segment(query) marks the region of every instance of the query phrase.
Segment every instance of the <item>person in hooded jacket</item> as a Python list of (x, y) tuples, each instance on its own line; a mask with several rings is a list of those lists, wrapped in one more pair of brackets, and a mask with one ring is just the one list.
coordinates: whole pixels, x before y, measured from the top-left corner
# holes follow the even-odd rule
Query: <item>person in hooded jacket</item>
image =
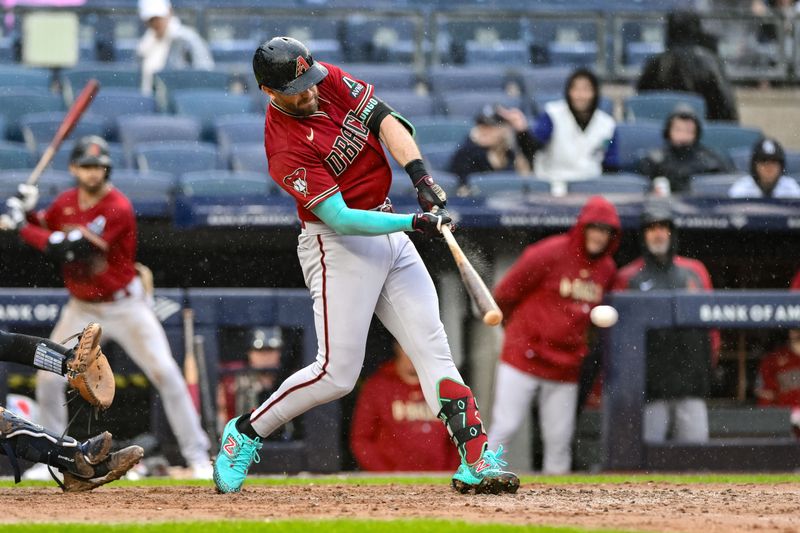
[(639, 163), (639, 173), (647, 176), (652, 179), (662, 176), (668, 178), (672, 192), (680, 192), (688, 190), (691, 177), (700, 174), (732, 172), (734, 168), (731, 161), (721, 156), (701, 143), (702, 133), (702, 123), (690, 106), (678, 106), (666, 119), (663, 132), (664, 146), (650, 151)]
[[(662, 442), (666, 440), (671, 426), (673, 439), (684, 442), (702, 442), (708, 440), (709, 430), (705, 397), (710, 393), (712, 365), (717, 361), (719, 346), (719, 332), (702, 329), (651, 330), (647, 337), (645, 409), (643, 424), (644, 439), (648, 442)], [(621, 268), (613, 286), (613, 291), (640, 291), (663, 290), (709, 291), (713, 289), (709, 272), (700, 261), (676, 255), (677, 239), (671, 209), (668, 203), (659, 200), (646, 205), (641, 219), (642, 257)]]
[(527, 117), (520, 109), (497, 107), (497, 113), (510, 124), (516, 133), (518, 146), (527, 159), (533, 162), (534, 173), (538, 178), (556, 182), (561, 182), (590, 179), (601, 176), (604, 170), (616, 170), (618, 166), (618, 154), (615, 139), (616, 122), (609, 114), (598, 108), (601, 94), (599, 81), (596, 75), (588, 69), (580, 68), (572, 73), (566, 82), (564, 99), (546, 103), (543, 111), (537, 116), (533, 129), (529, 128)]
[(785, 175), (785, 167), (786, 157), (782, 146), (777, 140), (770, 138), (765, 138), (760, 140), (754, 145), (751, 157), (750, 174), (742, 177), (735, 182), (728, 191), (728, 196), (734, 198), (800, 198), (800, 184), (793, 178)]
[(667, 24), (666, 51), (647, 59), (637, 84), (637, 91), (682, 91), (700, 94), (704, 98), (706, 105), (706, 118), (710, 120), (738, 121), (738, 113), (735, 100), (730, 83), (726, 77), (722, 63), (716, 53), (716, 44), (711, 42), (713, 38), (703, 31), (699, 14), (688, 11), (676, 11), (668, 15)]
[(612, 257), (620, 243), (621, 227), (616, 208), (604, 198), (595, 195), (583, 206), (576, 223), (569, 232), (549, 237), (527, 247), (494, 289), (494, 296), (505, 317), (505, 337), (496, 376), (494, 403), (488, 437), (491, 445), (507, 444), (521, 426), (535, 397), (537, 402), (543, 446), (543, 472), (555, 474), (567, 473), (571, 467), (571, 442), (574, 430), (580, 365), (588, 350), (587, 339), (590, 309), (601, 303), (604, 295), (611, 287), (617, 269)]

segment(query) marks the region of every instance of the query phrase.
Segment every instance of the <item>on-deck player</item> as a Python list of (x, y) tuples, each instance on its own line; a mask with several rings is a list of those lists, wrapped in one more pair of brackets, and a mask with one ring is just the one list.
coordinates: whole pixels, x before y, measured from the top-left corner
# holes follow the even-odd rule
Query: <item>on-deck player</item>
[[(61, 436), (57, 433), (46, 429), (0, 406), (0, 453), (8, 457), (14, 470), (15, 480), (19, 482), (19, 467), (17, 459), (22, 459), (54, 467), (62, 473), (64, 480), (60, 483), (64, 492), (77, 492), (90, 490), (120, 478), (132, 468), (143, 456), (143, 449), (138, 446), (131, 446), (114, 453), (109, 454), (112, 444), (112, 434), (104, 432), (82, 443), (69, 436)], [(0, 361), (16, 363), (36, 368), (62, 376), (66, 375), (68, 361), (75, 356), (75, 350), (45, 339), (0, 330)], [(96, 347), (100, 340), (101, 328), (93, 322), (84, 328), (78, 342), (84, 342), (83, 346)]]
[[(60, 265), (65, 284), (71, 296), (51, 334), (53, 340), (63, 339), (88, 321), (102, 322), (107, 337), (117, 342), (142, 370), (159, 392), (168, 419), (184, 457), (196, 478), (211, 479), (212, 471), (208, 454), (209, 442), (202, 428), (181, 372), (171, 353), (165, 332), (148, 301), (134, 265), (136, 249), (136, 221), (131, 202), (109, 182), (112, 165), (107, 143), (99, 136), (87, 136), (77, 142), (70, 156), (70, 170), (77, 180), (77, 186), (59, 195), (48, 209), (37, 213), (33, 212), (39, 194), (35, 187), (20, 186), (21, 197), (8, 200), (9, 213), (16, 223), (21, 238)], [(50, 373), (38, 372), (36, 395), (41, 408), (40, 423), (61, 432), (66, 428), (68, 415), (64, 400), (65, 379)], [(40, 470), (32, 474), (46, 474)]]
[[(483, 492), (516, 491), (519, 481), (514, 474), (502, 471), (502, 450), (490, 451), (475, 399), (454, 365), (442, 323), (434, 285), (415, 247), (404, 232), (417, 230), (431, 237), (440, 236), (441, 225), (449, 223), (444, 192), (429, 175), (410, 132), (414, 128), (375, 95), (373, 86), (357, 79), (335, 66), (314, 61), (304, 44), (288, 37), (276, 37), (257, 48), (252, 64), (260, 89), (272, 98), (266, 113), (265, 144), (272, 178), (295, 199), (302, 228), (298, 241), (298, 256), (312, 297), (318, 346), (317, 361), (289, 377), (258, 409), (227, 422), (214, 466), (214, 478), (219, 492), (239, 491), (264, 438), (280, 426), (313, 407), (344, 396), (353, 389), (364, 360), (367, 331), (375, 313), (411, 358), (418, 374), (428, 407), (445, 422), (463, 460), (452, 481), (456, 490)], [(412, 178), (424, 214), (394, 214), (387, 198), (392, 175), (381, 141)]]

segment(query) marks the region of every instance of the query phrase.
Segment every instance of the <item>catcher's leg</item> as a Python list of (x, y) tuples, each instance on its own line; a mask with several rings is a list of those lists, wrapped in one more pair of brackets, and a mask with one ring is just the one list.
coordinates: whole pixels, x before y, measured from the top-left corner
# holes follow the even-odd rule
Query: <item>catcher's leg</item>
[(8, 456), (14, 470), (16, 482), (20, 480), (18, 458), (55, 467), (64, 474), (66, 480), (67, 476), (85, 479), (91, 479), (105, 474), (105, 469), (100, 466), (109, 459), (112, 437), (110, 433), (105, 432), (82, 443), (71, 437), (62, 437), (17, 415), (12, 412), (0, 407), (0, 451)]

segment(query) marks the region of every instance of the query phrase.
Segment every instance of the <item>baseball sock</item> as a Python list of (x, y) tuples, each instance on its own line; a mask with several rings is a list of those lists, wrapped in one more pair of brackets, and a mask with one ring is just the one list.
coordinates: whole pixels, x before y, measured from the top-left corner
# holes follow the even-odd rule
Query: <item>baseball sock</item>
[(252, 439), (258, 438), (262, 438), (255, 430), (250, 423), (250, 419), (251, 413), (248, 412), (240, 416), (236, 423), (236, 427), (239, 432), (243, 434)]

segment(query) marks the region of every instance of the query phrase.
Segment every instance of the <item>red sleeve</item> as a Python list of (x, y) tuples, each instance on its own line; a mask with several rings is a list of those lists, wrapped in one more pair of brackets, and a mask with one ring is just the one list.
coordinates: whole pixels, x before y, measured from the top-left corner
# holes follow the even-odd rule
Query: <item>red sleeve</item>
[(763, 406), (775, 405), (778, 395), (779, 390), (777, 380), (774, 364), (775, 358), (770, 354), (763, 358), (759, 366), (758, 383), (754, 392), (757, 398), (758, 405)]
[(544, 242), (527, 247), (520, 258), (515, 262), (494, 289), (494, 297), (503, 314), (508, 318), (522, 299), (537, 287), (550, 269), (551, 257), (548, 246)]
[(379, 404), (381, 398), (380, 391), (376, 390), (376, 384), (373, 378), (366, 381), (362, 387), (357, 400), (353, 415), (350, 436), (350, 442), (351, 450), (361, 469), (367, 471), (386, 471), (391, 470), (391, 466), (385, 459), (377, 440), (378, 427), (382, 423)]
[(800, 270), (799, 270), (791, 281), (790, 286), (790, 290), (800, 290)]
[(274, 181), (292, 196), (303, 208), (311, 210), (321, 202), (339, 192), (339, 187), (323, 164), (319, 156), (306, 146), (298, 146), (296, 150), (274, 154), (270, 159), (269, 172)]
[(60, 197), (53, 202), (49, 208), (33, 213), (28, 214), (27, 219), (28, 223), (20, 229), (20, 236), (24, 242), (40, 251), (44, 251), (47, 246), (49, 237), (53, 232), (50, 228), (58, 227), (57, 213), (61, 210), (56, 207), (60, 204)]

